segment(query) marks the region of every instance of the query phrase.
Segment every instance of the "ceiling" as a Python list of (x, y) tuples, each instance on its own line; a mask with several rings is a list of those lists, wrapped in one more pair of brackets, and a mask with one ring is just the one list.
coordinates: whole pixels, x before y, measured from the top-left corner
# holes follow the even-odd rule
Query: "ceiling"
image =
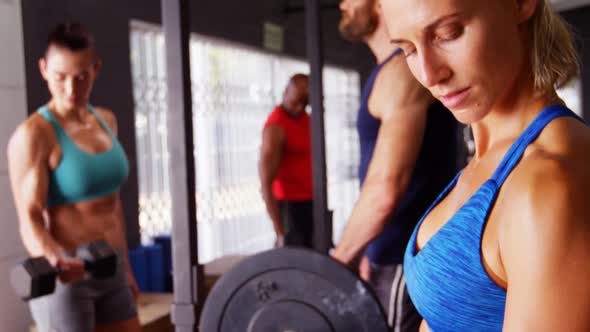
[(553, 6), (556, 9), (560, 11), (565, 10), (567, 10), (587, 5), (590, 5), (590, 0), (549, 0), (549, 1)]
[[(567, 10), (587, 5), (590, 5), (590, 0), (548, 0), (553, 6), (556, 9), (560, 11)], [(293, 6), (299, 7), (304, 5), (305, 0), (284, 0), (288, 5)], [(333, 5), (337, 5), (341, 0), (320, 0), (321, 4), (327, 6)]]
[[(292, 6), (303, 6), (305, 2), (305, 0), (282, 0), (285, 2), (289, 5)], [(339, 0), (320, 0), (320, 4), (323, 5), (336, 5), (341, 1)]]

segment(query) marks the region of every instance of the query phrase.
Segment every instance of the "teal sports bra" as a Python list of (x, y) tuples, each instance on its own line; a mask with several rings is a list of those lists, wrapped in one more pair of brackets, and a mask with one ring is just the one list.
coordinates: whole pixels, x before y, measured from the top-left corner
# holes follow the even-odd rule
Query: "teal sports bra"
[(38, 113), (44, 117), (53, 127), (61, 149), (61, 159), (56, 169), (50, 173), (47, 203), (47, 207), (69, 204), (106, 196), (117, 191), (126, 179), (129, 173), (129, 163), (125, 153), (118, 140), (103, 120), (96, 112), (90, 104), (88, 108), (111, 138), (112, 144), (111, 148), (103, 152), (93, 154), (84, 151), (78, 147), (66, 133), (55, 117), (46, 106), (39, 108)]

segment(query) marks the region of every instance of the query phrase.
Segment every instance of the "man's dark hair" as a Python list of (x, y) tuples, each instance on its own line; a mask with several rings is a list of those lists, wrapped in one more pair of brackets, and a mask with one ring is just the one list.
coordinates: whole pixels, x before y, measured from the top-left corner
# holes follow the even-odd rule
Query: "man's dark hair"
[(65, 22), (57, 25), (48, 36), (46, 50), (46, 54), (51, 46), (55, 46), (73, 51), (77, 51), (89, 49), (95, 52), (95, 44), (93, 36), (89, 32), (82, 24), (75, 22)]

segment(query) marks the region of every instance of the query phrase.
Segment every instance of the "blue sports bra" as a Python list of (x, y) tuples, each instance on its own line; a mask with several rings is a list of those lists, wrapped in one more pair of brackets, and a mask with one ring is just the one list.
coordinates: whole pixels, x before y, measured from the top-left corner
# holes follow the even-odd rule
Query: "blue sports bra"
[(103, 120), (96, 112), (90, 104), (88, 110), (95, 116), (102, 127), (110, 136), (112, 143), (110, 150), (94, 154), (83, 151), (70, 138), (54, 116), (46, 106), (41, 107), (38, 111), (53, 127), (59, 144), (61, 148), (61, 159), (56, 169), (50, 173), (47, 203), (48, 207), (85, 201), (109, 195), (118, 190), (129, 174), (129, 164), (125, 153), (118, 140)]
[[(415, 253), (417, 232), (424, 218), (420, 220), (411, 237), (405, 253), (404, 268), (408, 291), (416, 308), (426, 321), (433, 332), (448, 331), (502, 331), (503, 325), (507, 292), (492, 281), (483, 266), (481, 254), (481, 241), (486, 222), (502, 184), (519, 161), (528, 145), (535, 140), (547, 124), (555, 118), (565, 116), (577, 117), (573, 112), (561, 105), (553, 105), (544, 109), (513, 144), (494, 173), (456, 213), (424, 246), (419, 252)], [(427, 211), (425, 216), (445, 197), (455, 185), (461, 172), (455, 178), (439, 196)]]

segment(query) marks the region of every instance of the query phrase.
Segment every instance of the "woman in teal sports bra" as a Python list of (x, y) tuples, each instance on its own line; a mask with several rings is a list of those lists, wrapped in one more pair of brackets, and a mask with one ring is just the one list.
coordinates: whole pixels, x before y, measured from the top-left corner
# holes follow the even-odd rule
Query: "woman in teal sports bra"
[(453, 113), (457, 120), (472, 127), (476, 149), (474, 157), (431, 206), (415, 229), (405, 253), (404, 264), (408, 291), (417, 309), (424, 318), (420, 331), (590, 331), (590, 203), (590, 129), (564, 105), (554, 89), (568, 82), (578, 71), (576, 52), (565, 24), (544, 0), (380, 0), (388, 32), (392, 42), (403, 50), (409, 67), (416, 78)]
[[(116, 136), (117, 128), (114, 113), (106, 109), (92, 106), (89, 102), (90, 93), (102, 63), (95, 51), (93, 37), (78, 23), (65, 23), (57, 26), (49, 36), (45, 54), (39, 61), (40, 70), (51, 94), (51, 100), (18, 126), (11, 138), (8, 147), (9, 174), (19, 221), (22, 241), (31, 256), (45, 256), (51, 264), (62, 271), (53, 294), (28, 301), (31, 312), (39, 331), (140, 331), (135, 301), (138, 291), (127, 257), (125, 226), (119, 190), (129, 174), (129, 164), (125, 153)], [(98, 240), (106, 240), (118, 253), (118, 264), (115, 276), (105, 280), (96, 280), (86, 276), (82, 261), (74, 256), (78, 246)]]

